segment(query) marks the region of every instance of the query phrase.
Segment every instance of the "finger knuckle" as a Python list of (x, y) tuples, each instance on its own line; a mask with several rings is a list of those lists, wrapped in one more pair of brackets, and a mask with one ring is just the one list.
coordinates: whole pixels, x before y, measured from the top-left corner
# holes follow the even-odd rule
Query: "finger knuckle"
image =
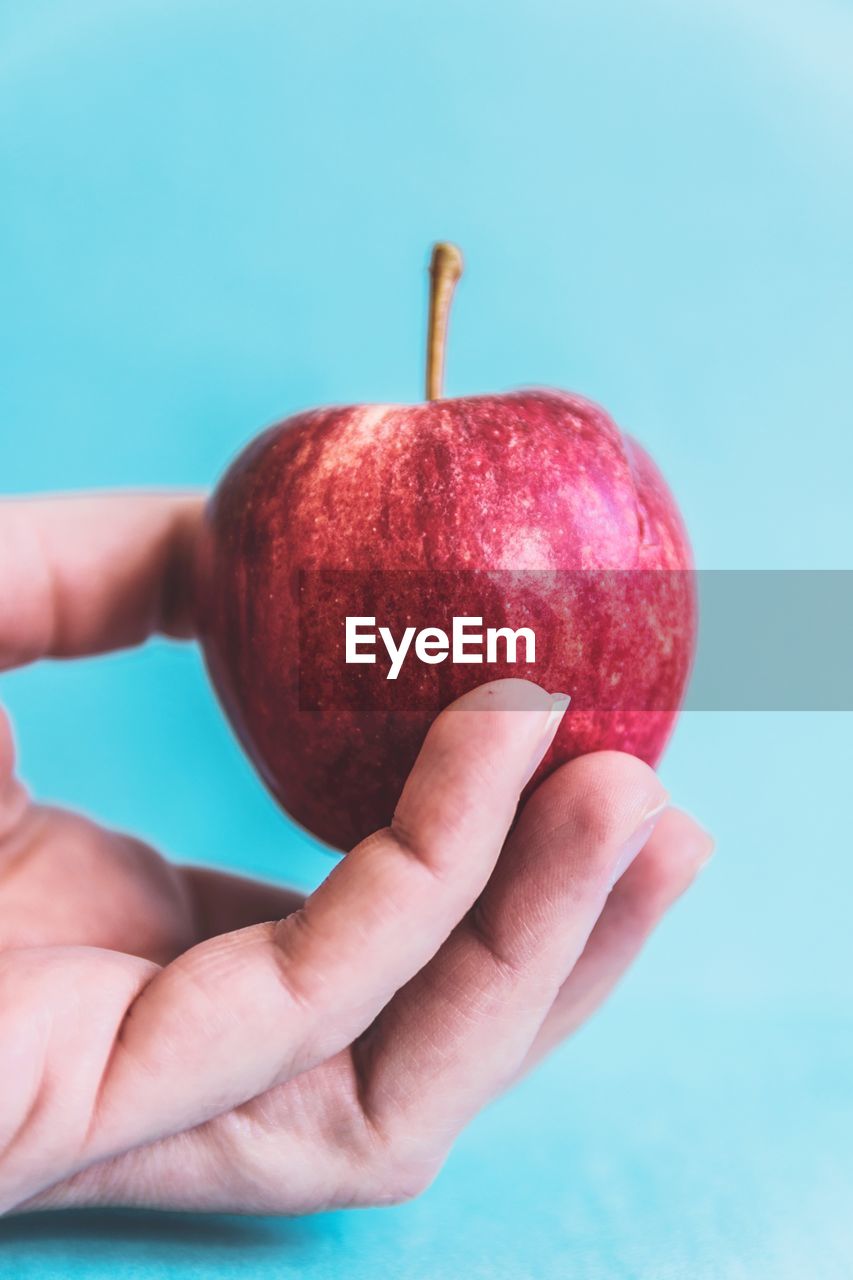
[(424, 1194), (432, 1184), (439, 1173), (443, 1160), (414, 1160), (406, 1158), (400, 1158), (392, 1153), (380, 1163), (379, 1167), (374, 1171), (377, 1176), (374, 1185), (373, 1203), (377, 1205), (398, 1205), (410, 1202)]
[(418, 1198), (431, 1186), (444, 1164), (447, 1152), (431, 1136), (423, 1134), (419, 1136), (408, 1127), (381, 1131), (373, 1123), (370, 1127), (370, 1142), (361, 1145), (361, 1165), (365, 1172), (359, 1187), (359, 1203), (365, 1206), (382, 1206), (406, 1203)]
[(652, 770), (640, 760), (624, 753), (607, 751), (583, 757), (574, 762), (575, 799), (572, 820), (577, 842), (594, 855), (605, 855), (630, 836), (648, 808), (651, 798), (660, 792), (660, 786)]

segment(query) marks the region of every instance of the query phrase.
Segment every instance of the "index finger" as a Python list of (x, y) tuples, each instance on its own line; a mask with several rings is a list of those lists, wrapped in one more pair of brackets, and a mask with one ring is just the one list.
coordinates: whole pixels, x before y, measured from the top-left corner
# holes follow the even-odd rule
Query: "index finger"
[(400, 987), (431, 958), (485, 886), (511, 823), (528, 770), (543, 758), (568, 701), (553, 698), (536, 685), (509, 679), (476, 688), (445, 709), (433, 724), (402, 793), (392, 825), (367, 838), (345, 857), (298, 911), (277, 924), (255, 926), (196, 946), (157, 975), (126, 1012), (99, 1090), (98, 1114), (90, 1134), (100, 1156), (127, 1143), (128, 1102), (141, 1129), (130, 1136), (134, 1145), (198, 1123), (252, 1097), (330, 1057), (363, 1031)]
[(109, 493), (45, 498), (6, 499), (0, 502), (0, 671), (47, 657), (75, 657), (138, 644), (156, 631), (175, 636), (189, 636), (191, 629), (190, 587), (191, 565), (203, 504), (202, 495), (183, 493)]
[[(393, 826), (372, 836), (341, 861), (302, 909), (278, 924), (256, 925), (200, 944), (160, 971), (140, 962), (87, 948), (31, 950), (7, 955), (0, 963), (0, 1077), (23, 1081), (17, 1115), (14, 1097), (0, 1106), (0, 1126), (17, 1133), (14, 1162), (4, 1171), (14, 1194), (27, 1195), (85, 1165), (204, 1122), (335, 1054), (371, 1023), (381, 1008), (432, 956), (481, 891), (495, 863), (528, 775), (547, 749), (566, 704), (533, 685), (508, 680), (476, 689), (445, 710), (433, 725), (404, 790)], [(49, 1048), (37, 1040), (32, 1064), (23, 1063), (21, 1037), (1, 1014), (26, 987), (26, 1003), (51, 1029)], [(49, 1168), (38, 1165), (38, 1140), (50, 1131)], [(32, 1089), (41, 1100), (37, 1109), (30, 1106)], [(69, 985), (84, 1003), (69, 1001)]]

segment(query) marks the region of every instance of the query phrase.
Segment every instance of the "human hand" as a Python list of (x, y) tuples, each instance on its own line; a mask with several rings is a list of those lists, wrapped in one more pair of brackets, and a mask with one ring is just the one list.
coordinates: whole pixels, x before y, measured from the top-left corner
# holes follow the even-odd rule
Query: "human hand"
[[(531, 686), (522, 712), (512, 682), (499, 682), (471, 692), (437, 717), (408, 781), (392, 825), (356, 847), (305, 902), (282, 890), (209, 871), (171, 866), (139, 842), (63, 811), (32, 804), (15, 778), (10, 728), (0, 712), (0, 1208), (7, 1210), (87, 1204), (296, 1213), (332, 1206), (394, 1202), (429, 1184), (461, 1127), (486, 1103), (578, 1025), (604, 999), (653, 926), (711, 852), (710, 839), (689, 817), (669, 807), (657, 775), (633, 757), (608, 752), (575, 760), (540, 785), (513, 825), (519, 793), (555, 729), (551, 696)], [(109, 496), (0, 504), (0, 669), (49, 656), (71, 657), (140, 642), (153, 631), (190, 636), (188, 576), (201, 507), (199, 498)]]

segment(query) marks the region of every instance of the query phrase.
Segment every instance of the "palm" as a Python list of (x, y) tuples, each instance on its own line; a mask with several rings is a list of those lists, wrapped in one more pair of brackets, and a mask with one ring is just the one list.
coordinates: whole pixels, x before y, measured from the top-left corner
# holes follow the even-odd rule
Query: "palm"
[(27, 947), (78, 945), (122, 951), (164, 964), (197, 941), (196, 909), (185, 878), (144, 844), (128, 836), (110, 832), (87, 819), (61, 809), (30, 805), (0, 843), (0, 950)]
[[(26, 947), (85, 946), (136, 956), (163, 965), (211, 935), (212, 915), (223, 929), (282, 914), (300, 903), (297, 895), (268, 886), (251, 886), (226, 876), (173, 866), (140, 840), (108, 830), (86, 818), (63, 809), (24, 803), (14, 824), (0, 840), (0, 952)], [(200, 1151), (214, 1139), (224, 1145), (248, 1126), (252, 1132), (257, 1164), (243, 1171), (239, 1193), (249, 1203), (261, 1204), (272, 1182), (273, 1164), (281, 1159), (281, 1134), (302, 1132), (315, 1169), (328, 1171), (312, 1181), (312, 1190), (324, 1201), (333, 1198), (332, 1170), (341, 1157), (342, 1134), (364, 1132), (351, 1050), (347, 1049), (307, 1075), (256, 1098), (198, 1130), (193, 1143)], [(287, 1211), (311, 1207), (304, 1185), (289, 1186)], [(184, 1142), (184, 1198), (191, 1196), (194, 1173)], [(258, 909), (247, 912), (245, 902), (235, 901), (235, 885), (249, 891)], [(156, 1153), (143, 1151), (134, 1156), (133, 1179)], [(65, 1189), (65, 1198), (83, 1193), (87, 1178)], [(274, 1208), (282, 1210), (282, 1188), (275, 1187)], [(329, 1131), (335, 1134), (334, 1147), (328, 1144)]]

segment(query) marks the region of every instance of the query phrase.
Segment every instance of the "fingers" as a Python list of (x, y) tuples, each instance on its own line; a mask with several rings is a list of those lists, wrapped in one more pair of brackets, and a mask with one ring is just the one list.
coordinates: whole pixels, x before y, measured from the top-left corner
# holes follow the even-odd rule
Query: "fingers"
[(0, 671), (44, 657), (70, 657), (139, 643), (156, 630), (183, 637), (190, 630), (189, 582), (190, 564), (203, 501), (198, 495), (128, 494), (5, 500), (0, 503)]
[[(431, 729), (402, 796), (393, 826), (358, 845), (300, 910), (282, 922), (252, 927), (198, 945), (150, 979), (112, 1027), (111, 1048), (96, 1078), (76, 1082), (75, 1103), (92, 1109), (84, 1141), (64, 1172), (199, 1123), (269, 1089), (347, 1046), (374, 1018), (393, 993), (428, 961), (486, 884), (512, 820), (522, 785), (549, 745), (559, 719), (549, 694), (525, 682), (503, 681), (473, 691), (441, 715)], [(61, 1021), (63, 981), (55, 992), (42, 991), (39, 1006)], [(97, 1020), (104, 1036), (97, 987), (92, 985), (88, 1020)], [(520, 692), (526, 692), (527, 709), (519, 710)], [(61, 1062), (48, 1069), (61, 1074)], [(84, 1021), (77, 1034), (88, 1035)]]
[[(113, 1146), (130, 1098), (147, 1128), (134, 1141), (189, 1125), (265, 1090), (343, 1048), (434, 953), (486, 883), (510, 824), (532, 756), (538, 759), (548, 745), (542, 739), (552, 711), (552, 698), (537, 687), (505, 680), (473, 691), (439, 716), (430, 731), (402, 795), (392, 827), (365, 840), (341, 862), (300, 911), (276, 925), (266, 925), (218, 938), (183, 955), (149, 986), (126, 1019), (102, 1093), (97, 1145)], [(519, 687), (529, 689), (529, 710), (519, 711)]]
[(65, 1172), (85, 1147), (89, 1119), (87, 1103), (111, 1050), (116, 1024), (156, 971), (156, 966), (137, 957), (85, 947), (34, 947), (0, 953), (0, 1121), (0, 1215), (55, 1178), (49, 1170)]
[(684, 893), (713, 852), (714, 840), (695, 820), (677, 809), (666, 810), (643, 849), (613, 889), (580, 958), (561, 989), (523, 1063), (520, 1074), (528, 1070), (561, 1041), (579, 1027), (604, 1000), (634, 960), (648, 936), (675, 901)]
[[(609, 754), (574, 763), (543, 786), (528, 805), (480, 903), (478, 921), (472, 911), (423, 973), (402, 991), (359, 1044), (360, 1055), (342, 1053), (238, 1109), (193, 1130), (96, 1165), (42, 1193), (26, 1207), (116, 1203), (154, 1206), (290, 1213), (343, 1204), (394, 1201), (417, 1194), (434, 1176), (460, 1123), (517, 1070), (530, 1064), (595, 1005), (632, 957), (643, 938), (708, 856), (711, 841), (691, 819), (672, 810), (638, 823), (636, 817), (660, 796), (643, 765), (624, 757)], [(592, 929), (578, 922), (594, 900), (607, 901)], [(631, 863), (607, 896), (607, 887), (625, 859)], [(650, 824), (654, 829), (633, 861), (629, 861)], [(568, 966), (572, 975), (562, 983), (554, 975)], [(465, 935), (474, 918), (474, 939)]]
[[(259, 1099), (234, 1115), (221, 1117), (200, 1128), (92, 1168), (43, 1194), (30, 1207), (60, 1207), (114, 1203), (189, 1209), (291, 1213), (346, 1203), (367, 1203), (404, 1198), (427, 1184), (443, 1158), (446, 1134), (432, 1128), (427, 1146), (415, 1149), (404, 1124), (392, 1125), (383, 1138), (366, 1143), (355, 1120), (346, 1115), (359, 1109), (360, 1099), (341, 1056)], [(522, 1064), (527, 1069), (596, 1007), (631, 961), (646, 936), (710, 855), (712, 840), (693, 820), (676, 810), (665, 810), (649, 839), (613, 889), (577, 963), (561, 989)], [(427, 1081), (419, 1107), (425, 1117), (436, 1123), (430, 1095), (447, 1087), (443, 1077)], [(485, 1040), (471, 1075), (475, 1079), (488, 1067), (490, 1044)], [(467, 1035), (478, 1036), (477, 1004), (472, 1000)], [(406, 1056), (413, 1058), (424, 1046), (412, 1043)]]
[(483, 896), (431, 962), (389, 1005), (359, 1045), (365, 1110), (379, 1131), (406, 1146), (412, 1160), (432, 1160), (443, 1141), (447, 1146), (462, 1125), (517, 1072), (559, 991), (583, 950), (613, 883), (648, 838), (665, 802), (665, 792), (653, 771), (632, 756), (609, 752), (576, 759), (547, 780), (527, 803)]

